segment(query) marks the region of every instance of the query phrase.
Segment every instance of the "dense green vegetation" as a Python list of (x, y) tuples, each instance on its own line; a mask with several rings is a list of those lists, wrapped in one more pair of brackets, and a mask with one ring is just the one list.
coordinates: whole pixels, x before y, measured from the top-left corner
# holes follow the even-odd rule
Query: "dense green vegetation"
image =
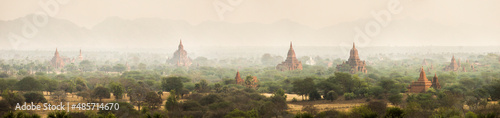
[[(83, 116), (90, 117), (339, 117), (500, 117), (500, 106), (497, 102), (500, 98), (500, 69), (499, 56), (495, 54), (479, 55), (471, 55), (461, 54), (462, 57), (469, 57), (470, 63), (462, 62), (462, 67), (466, 68), (467, 72), (445, 72), (441, 69), (449, 63), (448, 59), (441, 58), (436, 55), (430, 55), (426, 60), (434, 65), (422, 65), (422, 58), (392, 60), (382, 54), (378, 59), (369, 58), (368, 74), (359, 73), (353, 74), (338, 71), (334, 67), (327, 67), (327, 61), (336, 64), (342, 63), (340, 59), (333, 60), (316, 58), (317, 65), (305, 65), (303, 70), (288, 71), (282, 72), (273, 68), (279, 59), (270, 55), (264, 55), (261, 59), (261, 63), (241, 68), (232, 65), (218, 64), (225, 60), (211, 60), (204, 58), (194, 58), (194, 65), (188, 68), (176, 67), (170, 65), (150, 63), (131, 63), (131, 71), (123, 64), (87, 60), (76, 63), (69, 64), (62, 69), (47, 69), (45, 63), (19, 63), (15, 60), (11, 61), (0, 60), (0, 88), (2, 95), (0, 102), (0, 115), (7, 117), (15, 116), (40, 117), (26, 112), (13, 110), (17, 103), (32, 102), (36, 104), (48, 102), (62, 102), (67, 101), (67, 93), (71, 93), (86, 102), (102, 102), (102, 99), (113, 99), (120, 104), (120, 110), (92, 112), (50, 112), (49, 117), (62, 117), (66, 116), (79, 117)], [(366, 100), (366, 104), (355, 107), (347, 112), (331, 110), (321, 112), (313, 106), (305, 106), (301, 113), (296, 114), (286, 111), (290, 102), (284, 101), (290, 97), (285, 94), (298, 94), (302, 98), (293, 98), (294, 102), (322, 100), (328, 102), (343, 100)], [(434, 74), (438, 75), (442, 89), (431, 89), (424, 93), (415, 94), (406, 92), (408, 86), (412, 81), (416, 81), (421, 67), (425, 68), (428, 79), (432, 78)], [(237, 69), (241, 74), (242, 78), (249, 83), (252, 76), (256, 76), (259, 80), (257, 89), (246, 85), (237, 85), (234, 79)], [(248, 62), (248, 59), (235, 59), (230, 61), (236, 63)], [(170, 94), (165, 100), (161, 98), (164, 91)], [(51, 96), (50, 100), (44, 98), (42, 91)], [(265, 97), (260, 93), (272, 93), (272, 97)], [(302, 62), (309, 58), (301, 57)], [(474, 71), (469, 65), (475, 65)], [(387, 102), (393, 106), (387, 108)]]

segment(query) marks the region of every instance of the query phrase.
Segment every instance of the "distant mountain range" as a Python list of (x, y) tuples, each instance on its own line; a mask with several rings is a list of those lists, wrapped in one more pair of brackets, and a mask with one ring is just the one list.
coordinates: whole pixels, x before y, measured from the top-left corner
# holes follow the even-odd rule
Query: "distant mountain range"
[[(52, 49), (56, 47), (67, 48), (153, 48), (176, 47), (180, 38), (182, 38), (186, 45), (190, 45), (193, 47), (204, 46), (286, 46), (292, 40), (295, 45), (310, 46), (337, 46), (341, 43), (351, 45), (355, 34), (354, 28), (358, 27), (364, 30), (364, 25), (373, 19), (361, 19), (357, 21), (342, 23), (318, 29), (311, 28), (293, 21), (285, 20), (278, 21), (270, 24), (254, 23), (245, 23), (235, 24), (224, 22), (215, 22), (217, 21), (206, 22), (196, 25), (192, 25), (184, 21), (154, 18), (148, 18), (129, 20), (116, 17), (110, 17), (91, 28), (87, 28), (81, 27), (70, 21), (56, 18), (50, 18), (47, 26), (41, 27), (35, 37), (30, 39), (27, 43), (23, 43), (18, 49)], [(385, 46), (390, 45), (395, 46), (399, 45), (406, 46), (419, 46), (424, 45), (433, 46), (446, 45), (444, 46), (481, 45), (500, 45), (500, 28), (496, 27), (462, 26), (449, 26), (430, 21), (420, 21), (405, 19), (407, 20), (397, 20), (390, 23), (388, 27), (382, 28), (380, 34), (372, 38), (373, 39), (367, 46)], [(32, 20), (32, 14), (28, 16), (8, 21), (0, 21), (0, 49), (10, 49), (13, 47), (7, 37), (10, 32), (21, 35), (21, 28), (24, 26), (23, 19), (30, 21)]]

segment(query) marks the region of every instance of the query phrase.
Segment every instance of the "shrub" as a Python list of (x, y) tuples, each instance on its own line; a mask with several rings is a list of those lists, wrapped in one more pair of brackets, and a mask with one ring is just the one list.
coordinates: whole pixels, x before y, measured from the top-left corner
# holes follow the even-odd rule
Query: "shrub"
[(405, 115), (404, 111), (400, 108), (396, 107), (390, 107), (392, 108), (388, 108), (386, 113), (385, 118), (403, 118)]
[(361, 106), (355, 107), (351, 109), (350, 117), (354, 117), (371, 118), (375, 118), (377, 117), (377, 113), (373, 111), (365, 105)]
[(313, 101), (316, 100), (320, 100), (321, 99), (321, 95), (315, 90), (309, 93), (309, 100)]
[(465, 118), (478, 118), (476, 114), (470, 111), (466, 113)]
[(314, 118), (312, 114), (306, 113), (297, 113), (294, 118)]
[(257, 110), (254, 109), (249, 111), (242, 111), (238, 109), (236, 109), (230, 112), (225, 116), (223, 117), (228, 118), (233, 118), (237, 117), (246, 118), (258, 118), (259, 116)]
[(291, 101), (292, 102), (297, 102), (298, 101), (294, 96)]
[(336, 100), (338, 98), (338, 94), (334, 91), (330, 91), (326, 94), (325, 99), (332, 101)]
[(356, 98), (356, 95), (355, 94), (351, 92), (352, 93), (344, 93), (344, 96), (345, 100), (351, 100)]

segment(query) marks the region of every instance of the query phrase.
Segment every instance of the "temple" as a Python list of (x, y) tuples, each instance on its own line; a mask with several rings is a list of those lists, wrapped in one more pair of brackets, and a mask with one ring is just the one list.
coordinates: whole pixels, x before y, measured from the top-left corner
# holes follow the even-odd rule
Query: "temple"
[(361, 60), (360, 59), (358, 54), (358, 50), (355, 48), (355, 44), (353, 42), (353, 47), (350, 51), (350, 56), (347, 62), (343, 62), (342, 64), (338, 65), (337, 66), (337, 70), (342, 71), (348, 71), (352, 74), (359, 72), (366, 73), (367, 73), (366, 64), (366, 62)]
[(178, 45), (178, 50), (176, 50), (172, 58), (169, 58), (167, 61), (167, 63), (178, 66), (188, 67), (192, 64), (192, 60), (187, 56), (187, 51), (185, 51), (183, 47), (182, 41), (181, 39), (179, 46)]
[(245, 84), (244, 83), (244, 82), (240, 75), (239, 71), (238, 70), (235, 78), (236, 84), (241, 85)]
[(256, 89), (258, 85), (258, 80), (256, 76), (252, 76), (252, 80), (251, 80), (250, 84), (247, 85), (247, 88), (252, 88)]
[(239, 71), (237, 71), (235, 79), (237, 85), (241, 85), (246, 87), (249, 88), (255, 88), (253, 89), (257, 88), (258, 84), (258, 80), (256, 76), (246, 76), (248, 77), (244, 80), (242, 79), (240, 74)]
[[(408, 88), (409, 92), (412, 93), (422, 93), (429, 89), (432, 85), (432, 82), (427, 79), (425, 72), (423, 68), (423, 66), (421, 69), (420, 76), (418, 80), (411, 83), (411, 84)], [(436, 78), (437, 80), (437, 77)]]
[(50, 64), (51, 64), (52, 67), (56, 68), (60, 68), (64, 67), (65, 64), (63, 59), (61, 58), (57, 49), (57, 47), (54, 55), (52, 59)]
[(433, 78), (431, 87), (435, 89), (436, 89), (436, 90), (441, 88), (441, 86), (438, 80), (437, 74), (435, 74), (435, 76)]
[(423, 66), (429, 65), (428, 64), (426, 60), (425, 58), (422, 63)]
[(303, 68), (302, 69), (302, 64), (301, 62), (297, 60), (294, 50), (292, 46), (292, 42), (290, 42), (290, 48), (288, 52), (286, 60), (280, 64), (279, 63), (276, 67), (276, 69), (281, 71), (296, 70), (302, 70)]
[(78, 58), (80, 62), (81, 61), (83, 60), (82, 52), (80, 48), (80, 53)]
[(451, 61), (450, 65), (447, 66), (442, 70), (447, 71), (455, 71), (459, 70), (459, 66), (456, 62), (454, 55), (451, 60)]

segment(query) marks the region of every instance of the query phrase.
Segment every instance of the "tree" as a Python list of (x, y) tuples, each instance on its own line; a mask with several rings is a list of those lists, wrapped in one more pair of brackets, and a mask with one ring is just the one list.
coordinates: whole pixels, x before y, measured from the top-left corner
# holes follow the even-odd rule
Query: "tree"
[(352, 78), (351, 74), (342, 72), (336, 72), (334, 77), (330, 77), (329, 80), (330, 81), (339, 85), (340, 85), (341, 88), (343, 92), (353, 92), (354, 90), (354, 82)]
[(127, 67), (125, 65), (121, 64), (116, 64), (118, 65), (113, 66), (113, 70), (116, 72), (122, 73), (123, 72), (127, 70)]
[(284, 97), (280, 95), (272, 95), (270, 101), (265, 102), (264, 105), (261, 106), (261, 111), (263, 111), (262, 116), (265, 117), (278, 117), (282, 115), (284, 115), (285, 111), (288, 107), (286, 103), (286, 101)]
[(355, 94), (351, 92), (352, 93), (344, 93), (344, 96), (345, 100), (351, 100), (357, 97), (356, 96)]
[[(17, 93), (12, 92), (5, 90), (2, 94), (2, 100), (0, 100), (0, 104), (6, 104), (7, 109), (14, 110), (15, 107), (17, 103), (23, 103), (25, 102), (25, 98), (21, 95)], [(4, 108), (6, 107), (2, 105)]]
[(216, 83), (214, 86), (215, 91), (216, 93), (220, 93), (222, 91), (222, 87), (220, 83)]
[(312, 101), (316, 100), (320, 100), (321, 99), (321, 95), (319, 94), (317, 90), (314, 90), (310, 92), (309, 95), (309, 100), (314, 100)]
[(385, 80), (381, 80), (379, 83), (379, 86), (383, 88), (384, 97), (387, 98), (388, 98), (388, 95), (389, 91), (392, 91), (390, 90), (395, 89), (396, 85), (395, 87), (395, 81), (388, 79), (383, 79)]
[(131, 99), (129, 99), (132, 104), (137, 105), (139, 109), (138, 109), (140, 112), (141, 107), (145, 101), (146, 97), (146, 92), (147, 94), (150, 90), (145, 87), (141, 84), (140, 83), (130, 87), (127, 92), (130, 98)]
[(2, 92), (8, 88), (8, 87), (7, 83), (5, 79), (0, 78), (0, 95), (1, 93)]
[(258, 118), (259, 116), (257, 110), (253, 109), (249, 111), (242, 111), (238, 109), (234, 109), (234, 110), (230, 112), (225, 116), (223, 117), (226, 118), (234, 118), (238, 117), (238, 118), (242, 117), (240, 118)]
[(365, 118), (375, 118), (377, 117), (377, 113), (373, 111), (365, 105), (361, 105), (363, 106), (358, 106), (353, 108), (349, 111), (351, 111), (350, 117), (356, 118), (360, 117)]
[(109, 87), (115, 98), (116, 99), (122, 99), (123, 97), (124, 89), (122, 85), (119, 83), (113, 82), (109, 84)]
[(401, 118), (405, 117), (406, 114), (404, 112), (401, 108), (395, 107), (390, 107), (392, 108), (388, 108), (386, 113), (385, 118)]
[(261, 63), (264, 65), (272, 65), (276, 64), (274, 60), (276, 60), (268, 53), (264, 54), (261, 58)]
[(183, 83), (182, 80), (186, 78), (183, 77), (164, 77), (166, 78), (162, 78), (161, 85), (164, 91), (170, 91), (172, 90), (177, 91), (181, 91), (184, 86), (183, 87)]
[(50, 93), (56, 91), (58, 89), (59, 85), (59, 84), (56, 80), (47, 78), (45, 77), (41, 78), (40, 77), (39, 81), (42, 86), (44, 91), (48, 91), (49, 93), (50, 96)]
[(2, 116), (5, 118), (41, 118), (41, 116), (37, 114), (30, 114), (23, 111), (17, 111), (17, 113), (13, 111), (9, 111), (9, 112)]
[(500, 98), (500, 79), (499, 79), (492, 81), (490, 84), (485, 87), (488, 91), (491, 96), (491, 99), (494, 100), (499, 100)]
[(295, 118), (313, 118), (315, 117), (311, 114), (306, 112), (307, 113), (299, 113), (301, 112), (297, 113), (294, 117)]
[(102, 102), (102, 99), (105, 98), (110, 98), (110, 93), (109, 89), (101, 86), (100, 86), (98, 87), (97, 87), (93, 90), (92, 95), (94, 97), (95, 97), (99, 98), (99, 102)]
[(244, 83), (246, 84), (244, 85), (248, 88), (256, 88), (257, 86), (257, 84), (255, 80), (254, 82), (254, 77), (252, 76), (247, 76)]
[(76, 90), (76, 86), (74, 82), (70, 80), (66, 80), (59, 83), (59, 90), (63, 90), (65, 92), (72, 93)]
[(400, 104), (401, 104), (403, 96), (404, 95), (398, 94), (394, 94), (390, 96), (389, 95), (388, 101), (389, 99), (389, 102), (395, 106), (399, 105)]
[(367, 105), (367, 107), (378, 114), (378, 116), (383, 116), (385, 114), (387, 107), (387, 103), (384, 101), (370, 101)]
[(336, 100), (338, 98), (338, 94), (334, 91), (330, 91), (326, 94), (325, 99), (332, 101)]
[(55, 102), (55, 103), (62, 102), (66, 102), (67, 95), (65, 91), (59, 90), (60, 91), (55, 91), (51, 96), (51, 100)]
[(280, 89), (277, 90), (274, 94), (274, 96), (280, 96), (284, 98), (286, 101), (287, 96), (288, 95), (286, 95), (284, 90), (280, 88)]
[(311, 92), (314, 90), (315, 90), (315, 86), (313, 85), (315, 85), (313, 81), (313, 78), (308, 78), (301, 80), (297, 80), (293, 82), (293, 88), (292, 92), (293, 91), (299, 95), (303, 96), (302, 97), (302, 100), (304, 100), (304, 95), (306, 95), (306, 96)]
[(208, 88), (208, 83), (205, 79), (201, 79), (200, 82), (195, 84), (195, 87), (196, 91), (201, 92), (209, 92), (210, 90), (209, 86)]
[(169, 97), (167, 99), (165, 104), (165, 108), (170, 111), (178, 111), (179, 105), (176, 97), (175, 96), (175, 92), (176, 91), (172, 90), (171, 89)]
[(151, 91), (147, 93), (146, 92), (145, 103), (147, 103), (149, 108), (153, 110), (157, 110), (156, 109), (160, 108), (161, 104), (162, 104), (162, 100), (160, 96), (156, 93), (153, 91)]
[(323, 92), (323, 95), (327, 95), (327, 93), (331, 91), (335, 91), (337, 95), (338, 94), (344, 94), (341, 91), (340, 85), (336, 84), (332, 82), (327, 79), (328, 80), (323, 80), (316, 85), (317, 88)]
[(64, 69), (71, 72), (79, 70), (78, 69), (78, 67), (73, 63), (69, 64), (68, 64), (64, 66)]
[(76, 86), (76, 91), (84, 91), (88, 90), (87, 84), (86, 83), (82, 78), (78, 77), (76, 80), (75, 84)]
[(147, 66), (146, 64), (142, 63), (141, 62), (138, 66), (139, 70), (146, 70)]
[(35, 80), (34, 77), (28, 76), (29, 77), (25, 77), (18, 82), (16, 84), (17, 89), (21, 91), (38, 91), (42, 90), (42, 86), (38, 80)]
[(71, 117), (69, 113), (64, 110), (59, 110), (61, 111), (56, 111), (50, 112), (47, 116), (47, 118), (69, 118)]
[(93, 63), (88, 60), (83, 60), (82, 62), (81, 60), (79, 67), (80, 65), (81, 70), (85, 72), (89, 71), (93, 71), (95, 68)]
[(39, 92), (30, 92), (26, 93), (23, 95), (27, 103), (28, 102), (33, 102), (35, 105), (39, 103), (46, 103), (47, 101), (43, 94)]

